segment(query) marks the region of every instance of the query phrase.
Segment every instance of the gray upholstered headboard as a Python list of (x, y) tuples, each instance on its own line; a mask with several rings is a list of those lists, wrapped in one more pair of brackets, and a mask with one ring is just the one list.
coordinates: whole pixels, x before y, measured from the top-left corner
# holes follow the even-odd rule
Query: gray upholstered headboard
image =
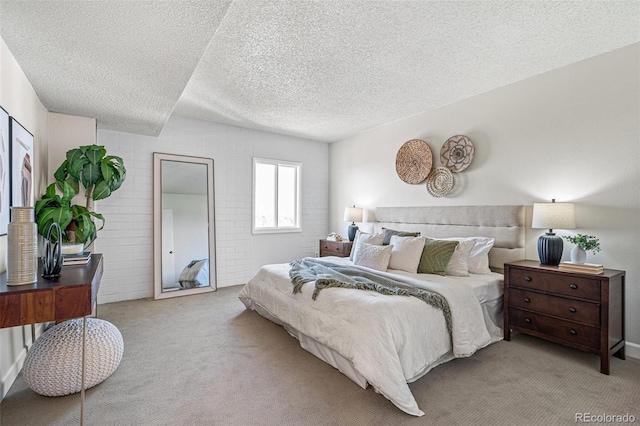
[(379, 233), (383, 227), (405, 231), (416, 231), (425, 236), (438, 238), (451, 237), (469, 237), (478, 236), (494, 238), (495, 243), (489, 254), (489, 260), (490, 266), (493, 270), (502, 271), (504, 263), (525, 258), (525, 206), (431, 206), (429, 207), (377, 207), (375, 213), (377, 219), (373, 229)]

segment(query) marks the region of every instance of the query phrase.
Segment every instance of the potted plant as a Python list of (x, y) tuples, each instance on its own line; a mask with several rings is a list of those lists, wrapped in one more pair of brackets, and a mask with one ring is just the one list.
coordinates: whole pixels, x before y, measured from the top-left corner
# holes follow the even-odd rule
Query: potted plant
[[(92, 211), (93, 201), (107, 198), (122, 185), (126, 177), (126, 171), (122, 158), (115, 156), (107, 156), (105, 146), (93, 145), (88, 145), (70, 150), (66, 153), (66, 159), (54, 173), (55, 182), (48, 186), (46, 191), (40, 200), (36, 202), (35, 209), (36, 220), (39, 234), (45, 236), (51, 224), (56, 222), (64, 232), (62, 238), (64, 242), (71, 244), (82, 244), (87, 247), (96, 237), (98, 231), (102, 229), (105, 221), (103, 216)], [(80, 190), (80, 185), (85, 188), (86, 205), (71, 204), (74, 197)], [(101, 223), (98, 229), (93, 219), (98, 219)]]
[(591, 251), (594, 255), (601, 250), (599, 240), (595, 236), (583, 234), (578, 234), (574, 236), (563, 236), (566, 240), (576, 245), (571, 252), (571, 262), (581, 264), (586, 262), (586, 251)]

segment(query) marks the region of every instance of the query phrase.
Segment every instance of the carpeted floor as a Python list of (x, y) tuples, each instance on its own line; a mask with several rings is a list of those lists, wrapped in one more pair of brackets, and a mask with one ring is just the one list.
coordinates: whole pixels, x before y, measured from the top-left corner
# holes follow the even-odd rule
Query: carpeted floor
[[(205, 294), (158, 301), (140, 300), (100, 305), (98, 316), (115, 324), (123, 334), (125, 345), (124, 357), (118, 369), (108, 380), (86, 392), (85, 425), (423, 425), (427, 424), (532, 425), (574, 424), (576, 413), (619, 415), (630, 414), (640, 423), (640, 360), (629, 358), (625, 361), (613, 358), (610, 376), (599, 374), (599, 358), (521, 334), (514, 336), (511, 342), (498, 342), (466, 359), (458, 359), (436, 368), (410, 387), (426, 416), (418, 418), (405, 414), (371, 389), (363, 390), (337, 371), (301, 348), (284, 329), (247, 310), (237, 298), (240, 287), (236, 286)], [(42, 397), (31, 391), (19, 376), (0, 406), (0, 425), (66, 425), (79, 423), (79, 394), (56, 398)]]

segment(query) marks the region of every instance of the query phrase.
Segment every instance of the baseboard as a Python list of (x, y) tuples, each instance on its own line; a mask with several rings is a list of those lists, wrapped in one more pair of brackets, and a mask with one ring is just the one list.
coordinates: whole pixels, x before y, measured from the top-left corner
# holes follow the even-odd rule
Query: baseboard
[(18, 356), (5, 376), (1, 378), (0, 385), (1, 394), (3, 399), (5, 397), (15, 380), (18, 376), (24, 364), (26, 357), (27, 353), (27, 349), (23, 348), (20, 352)]
[(633, 343), (627, 341), (625, 344), (625, 356), (631, 357), (633, 358), (640, 359), (640, 344)]
[(1, 396), (0, 401), (5, 397), (16, 379), (20, 373), (24, 364), (28, 351), (32, 346), (34, 337), (36, 339), (46, 330), (46, 323), (42, 323), (31, 326), (26, 326), (22, 328), (22, 333), (23, 347), (6, 374), (0, 378), (0, 394)]

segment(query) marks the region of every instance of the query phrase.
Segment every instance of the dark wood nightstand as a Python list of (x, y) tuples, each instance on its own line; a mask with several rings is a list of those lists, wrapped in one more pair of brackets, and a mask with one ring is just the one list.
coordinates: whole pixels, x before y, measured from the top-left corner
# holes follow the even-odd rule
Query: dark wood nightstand
[(510, 341), (511, 330), (525, 333), (600, 356), (600, 373), (610, 374), (610, 359), (613, 355), (625, 360), (624, 309), (624, 297), (625, 271), (605, 269), (603, 274), (593, 274), (562, 271), (556, 266), (542, 265), (535, 261), (525, 260), (504, 264), (504, 339)]
[(319, 243), (320, 251), (320, 257), (329, 256), (345, 257), (349, 257), (350, 255), (353, 243), (352, 241), (329, 241), (322, 238)]

